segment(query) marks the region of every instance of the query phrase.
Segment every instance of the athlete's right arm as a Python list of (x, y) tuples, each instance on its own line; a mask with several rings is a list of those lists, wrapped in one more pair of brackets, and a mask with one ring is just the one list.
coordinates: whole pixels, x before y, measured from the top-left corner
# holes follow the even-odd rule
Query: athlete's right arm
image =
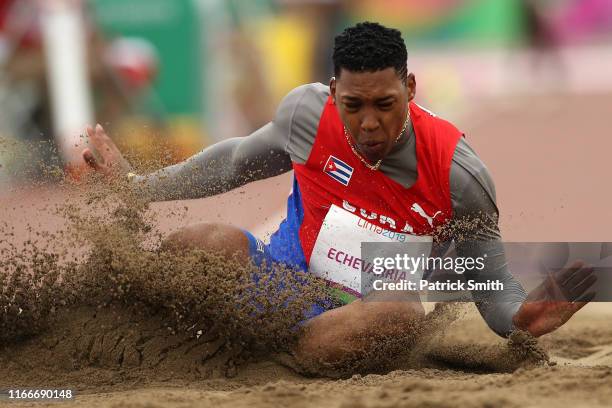
[[(132, 181), (138, 189), (142, 191), (149, 201), (163, 201), (202, 198), (222, 193), (241, 186), (250, 182), (279, 175), (292, 169), (291, 156), (288, 151), (289, 140), (294, 114), (304, 92), (300, 87), (288, 94), (280, 104), (273, 121), (248, 136), (228, 139), (208, 147), (185, 161), (162, 169), (147, 175), (133, 177)], [(99, 162), (88, 148), (83, 153), (84, 160), (93, 168), (103, 173), (112, 173), (111, 168), (120, 169), (124, 174), (127, 172), (125, 162), (119, 151), (101, 128), (96, 127), (95, 131), (88, 129), (89, 140), (94, 148), (104, 157)]]
[(133, 182), (146, 196), (151, 201), (158, 201), (179, 200), (201, 198), (223, 193), (251, 182), (282, 174), (292, 169), (290, 155), (284, 151), (284, 135), (275, 123), (271, 122), (248, 136), (228, 139), (215, 144), (205, 149), (183, 162), (162, 169), (147, 175), (134, 177)]

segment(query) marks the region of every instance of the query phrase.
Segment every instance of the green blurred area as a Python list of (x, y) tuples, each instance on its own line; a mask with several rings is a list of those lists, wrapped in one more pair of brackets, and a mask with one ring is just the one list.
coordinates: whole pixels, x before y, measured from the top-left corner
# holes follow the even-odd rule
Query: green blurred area
[(107, 36), (121, 36), (142, 38), (148, 40), (157, 50), (161, 63), (158, 77), (152, 87), (162, 101), (167, 115), (186, 114), (199, 115), (201, 111), (206, 109), (202, 95), (207, 90), (201, 86), (206, 67), (202, 63), (203, 48), (199, 13), (194, 2), (190, 0), (91, 0), (97, 24)]
[[(234, 26), (251, 25), (257, 20), (273, 18), (278, 21), (289, 18), (270, 0), (231, 0), (216, 2), (214, 7), (207, 7), (206, 12), (201, 14), (197, 0), (90, 0), (98, 24), (106, 35), (144, 38), (156, 47), (161, 63), (159, 75), (154, 84), (154, 89), (163, 103), (166, 113), (170, 115), (178, 114), (197, 115), (207, 111), (207, 83), (202, 79), (207, 77), (207, 64), (215, 56), (207, 55), (206, 43), (207, 25), (212, 25), (216, 19), (224, 19), (230, 15), (230, 21)], [(522, 19), (518, 0), (470, 0), (456, 1), (447, 8), (428, 6), (426, 1), (356, 1), (356, 8), (347, 7), (344, 21), (335, 31), (357, 21), (374, 20), (401, 28), (408, 43), (414, 46), (451, 44), (501, 46), (517, 42), (521, 34)], [(261, 25), (259, 32), (253, 33), (259, 37), (269, 36), (270, 26)]]
[[(439, 0), (434, 2), (418, 0), (364, 0), (329, 2), (324, 7), (317, 1), (231, 0), (89, 0), (97, 26), (108, 40), (117, 37), (139, 38), (148, 41), (156, 50), (159, 60), (159, 72), (150, 90), (137, 98), (140, 113), (136, 120), (127, 119), (117, 130), (132, 135), (127, 144), (143, 149), (142, 127), (148, 113), (163, 118), (166, 127), (160, 131), (165, 139), (178, 146), (178, 157), (186, 157), (212, 141), (247, 133), (271, 119), (276, 105), (283, 96), (294, 87), (303, 83), (324, 80), (320, 64), (329, 64), (333, 35), (347, 26), (359, 21), (376, 21), (401, 29), (410, 49), (433, 47), (504, 47), (520, 42), (523, 20), (519, 0)], [(228, 102), (234, 105), (230, 114), (223, 111)], [(327, 13), (334, 12), (334, 18), (327, 18)], [(228, 120), (237, 126), (227, 126)]]
[(519, 42), (522, 36), (522, 16), (519, 1), (513, 0), (497, 0), (493, 1), (481, 0), (472, 0), (464, 2), (445, 18), (439, 18), (430, 28), (412, 27), (405, 27), (404, 31), (407, 43), (416, 45), (436, 43), (450, 45), (459, 44), (469, 46), (503, 46)]

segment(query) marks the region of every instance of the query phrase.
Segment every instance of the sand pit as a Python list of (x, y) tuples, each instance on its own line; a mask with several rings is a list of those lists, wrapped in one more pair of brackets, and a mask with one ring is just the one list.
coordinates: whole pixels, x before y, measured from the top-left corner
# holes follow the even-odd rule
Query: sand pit
[[(612, 311), (606, 303), (591, 304), (579, 312), (567, 325), (534, 343), (531, 339), (516, 337), (510, 342), (499, 338), (488, 329), (472, 305), (463, 305), (410, 353), (410, 359), (400, 359), (383, 374), (357, 374), (338, 379), (300, 375), (292, 369), (278, 347), (252, 347), (254, 339), (267, 343), (257, 332), (220, 332), (213, 319), (229, 319), (231, 315), (210, 315), (196, 326), (189, 320), (181, 320), (170, 308), (155, 308), (143, 298), (112, 297), (90, 304), (64, 304), (52, 295), (44, 303), (49, 308), (22, 312), (38, 316), (39, 327), (23, 327), (39, 334), (3, 342), (0, 348), (0, 388), (69, 388), (77, 391), (76, 399), (65, 406), (135, 407), (282, 406), (377, 407), (445, 407), (608, 406), (612, 396)], [(482, 113), (467, 126), (472, 143), (490, 167), (497, 184), (502, 217), (502, 231), (507, 240), (608, 240), (611, 224), (607, 207), (611, 195), (604, 189), (593, 190), (586, 201), (580, 197), (584, 183), (568, 187), (567, 180), (577, 176), (561, 164), (563, 158), (574, 157), (582, 176), (603, 182), (602, 163), (586, 159), (584, 140), (569, 137), (578, 129), (591, 140), (587, 147), (597, 156), (612, 142), (595, 131), (603, 126), (604, 107), (612, 97), (598, 95), (576, 102), (573, 106), (591, 119), (579, 123), (550, 111), (559, 101), (542, 97), (525, 120), (519, 104), (489, 105), (490, 117)], [(290, 185), (286, 176), (259, 183), (247, 189), (208, 200), (158, 204), (152, 208), (165, 216), (156, 220), (162, 234), (197, 221), (226, 221), (245, 228), (269, 231), (287, 195), (268, 193)], [(64, 226), (63, 218), (44, 209), (64, 203), (66, 196), (60, 191), (38, 188), (2, 197), (1, 220), (11, 228), (13, 242), (24, 242), (32, 236), (25, 225), (31, 224), (38, 230), (56, 231)], [(520, 171), (531, 172), (536, 180), (528, 183), (516, 176), (512, 160), (506, 153), (515, 142), (510, 137), (497, 139), (497, 145), (490, 145), (491, 132), (512, 128), (520, 120), (522, 132), (517, 137), (534, 149), (521, 153), (527, 163)], [(178, 283), (170, 281), (162, 287), (143, 285), (141, 294), (171, 294), (182, 301), (171, 304), (189, 309), (188, 294), (181, 298)], [(63, 406), (57, 403), (13, 402), (0, 398), (0, 406)], [(581, 213), (602, 213), (597, 224), (587, 223)], [(515, 192), (532, 196), (528, 210)], [(544, 186), (549, 196), (535, 197), (535, 185)], [(539, 168), (542, 156), (560, 162)], [(180, 275), (189, 269), (187, 264), (171, 270)], [(567, 136), (561, 144), (551, 145), (551, 138)], [(194, 284), (196, 294), (208, 286)], [(284, 334), (284, 327), (274, 326)]]
[(433, 344), (423, 350), (423, 361), (420, 367), (392, 371), (384, 375), (355, 375), (347, 379), (308, 378), (299, 375), (270, 358), (241, 355), (214, 338), (204, 335), (197, 339), (172, 334), (161, 319), (110, 307), (102, 311), (86, 309), (74, 310), (46, 334), (0, 352), (2, 386), (18, 384), (22, 387), (70, 387), (78, 390), (77, 403), (81, 406), (181, 407), (186, 406), (262, 406), (287, 404), (299, 406), (420, 406), (451, 407), (457, 404), (482, 407), (513, 406), (553, 406), (570, 401), (580, 406), (605, 406), (611, 395), (612, 330), (608, 329), (608, 316), (596, 307), (576, 319), (571, 326), (549, 336), (541, 342), (557, 364), (540, 364), (523, 368), (512, 367), (512, 372), (500, 364), (500, 357), (509, 357), (503, 341), (490, 334), (473, 309)]

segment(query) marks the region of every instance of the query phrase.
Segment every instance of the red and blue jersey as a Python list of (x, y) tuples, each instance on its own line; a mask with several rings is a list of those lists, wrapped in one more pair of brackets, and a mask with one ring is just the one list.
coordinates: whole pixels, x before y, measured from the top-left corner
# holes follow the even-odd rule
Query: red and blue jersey
[(336, 107), (329, 98), (324, 107), (311, 151), (305, 163), (293, 163), (294, 175), (293, 190), (288, 199), (287, 217), (272, 236), (268, 249), (275, 260), (305, 270), (309, 269), (312, 254), (324, 221), (331, 208), (339, 208), (358, 217), (368, 223), (389, 231), (417, 236), (432, 235), (435, 230), (452, 218), (449, 174), (454, 151), (461, 134), (453, 125), (431, 114), (411, 101), (409, 107), (416, 140), (417, 178), (413, 185), (406, 188), (380, 171), (371, 170), (362, 163), (352, 150), (344, 134), (344, 128)]

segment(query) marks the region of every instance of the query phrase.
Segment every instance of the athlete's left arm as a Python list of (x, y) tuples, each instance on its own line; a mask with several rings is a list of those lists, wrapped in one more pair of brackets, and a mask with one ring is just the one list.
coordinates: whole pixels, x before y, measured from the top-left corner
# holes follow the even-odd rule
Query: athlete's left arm
[(484, 284), (489, 280), (498, 281), (503, 284), (503, 290), (473, 291), (472, 295), (481, 314), (491, 329), (501, 336), (505, 336), (515, 329), (526, 330), (536, 337), (553, 331), (565, 323), (579, 310), (595, 297), (595, 292), (590, 288), (596, 280), (593, 268), (581, 261), (577, 261), (558, 271), (551, 271), (541, 283), (527, 294), (519, 283), (509, 271), (498, 225), (498, 212), (495, 202), (495, 192), (493, 183), (487, 169), (463, 138), (457, 145), (450, 171), (451, 195), (456, 225), (455, 241), (458, 256), (476, 258), (488, 254), (484, 261), (485, 267), (482, 271), (473, 270), (465, 272), (467, 278)]
[(450, 174), (451, 194), (454, 215), (453, 219), (455, 244), (458, 256), (477, 258), (486, 253), (485, 268), (481, 271), (474, 270), (465, 272), (465, 278), (484, 283), (488, 280), (499, 281), (503, 284), (503, 290), (475, 291), (472, 294), (478, 310), (490, 328), (501, 336), (506, 336), (514, 329), (513, 318), (527, 297), (525, 290), (509, 271), (498, 225), (499, 213), (496, 204), (494, 184), (487, 169), (479, 158), (462, 137), (454, 153)]

